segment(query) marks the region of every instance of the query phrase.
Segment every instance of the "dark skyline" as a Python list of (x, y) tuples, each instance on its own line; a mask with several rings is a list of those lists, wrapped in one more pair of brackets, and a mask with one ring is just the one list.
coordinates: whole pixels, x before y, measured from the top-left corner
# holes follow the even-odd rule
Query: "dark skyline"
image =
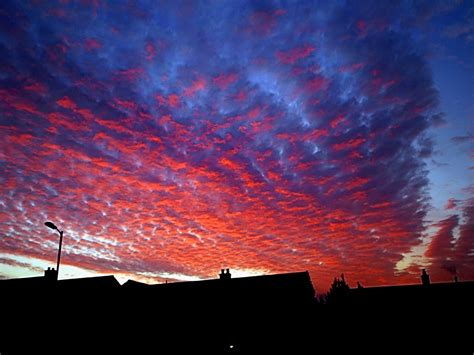
[(115, 273), (119, 278), (153, 282), (206, 279), (222, 268), (231, 268), (236, 276), (309, 270), (317, 290), (326, 291), (335, 276), (342, 272), (365, 285), (417, 283), (421, 267), (429, 269), (433, 280), (474, 279), (474, 198), (472, 180), (473, 117), (473, 10), (471, 2), (402, 2), (391, 4), (366, 1), (350, 3), (278, 1), (105, 2), (99, 1), (2, 1), (0, 5), (0, 122), (2, 137), (0, 144), (0, 278), (36, 275), (54, 264), (59, 237), (42, 226), (49, 219), (65, 232), (60, 277)]
[[(418, 284), (375, 287), (349, 287), (343, 274), (334, 280), (328, 295), (316, 297), (309, 272), (300, 272), (233, 278), (231, 270), (222, 269), (218, 278), (203, 281), (167, 283), (151, 285), (130, 281), (120, 285), (113, 276), (83, 278), (57, 281), (55, 270), (46, 270), (44, 277), (0, 280), (0, 292), (7, 307), (3, 313), (0, 328), (0, 352), (10, 355), (34, 352), (62, 353), (72, 343), (76, 352), (98, 353), (124, 351), (135, 353), (147, 352), (158, 347), (160, 352), (178, 354), (185, 352), (229, 353), (312, 353), (318, 350), (336, 349), (345, 352), (352, 351), (356, 347), (366, 353), (379, 352), (383, 349), (431, 352), (441, 348), (455, 354), (472, 353), (473, 344), (468, 327), (459, 327), (463, 320), (472, 319), (474, 281), (462, 282), (432, 283), (424, 268)], [(119, 341), (114, 341), (118, 334), (122, 334)]]

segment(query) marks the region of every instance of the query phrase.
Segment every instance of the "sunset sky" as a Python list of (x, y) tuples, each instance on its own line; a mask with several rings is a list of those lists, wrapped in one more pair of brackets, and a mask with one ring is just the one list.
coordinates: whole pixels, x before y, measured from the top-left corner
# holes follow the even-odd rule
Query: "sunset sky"
[(149, 282), (215, 278), (221, 268), (230, 268), (234, 276), (309, 270), (317, 292), (327, 290), (332, 279), (343, 272), (352, 287), (358, 280), (365, 286), (419, 282), (420, 268), (426, 267), (433, 281), (474, 279), (474, 8), (471, 1), (226, 1), (220, 0), (198, 1), (0, 1), (0, 278), (40, 276), (44, 268), (55, 266), (59, 235), (43, 225), (52, 220), (64, 233), (60, 278), (113, 274), (120, 278)]

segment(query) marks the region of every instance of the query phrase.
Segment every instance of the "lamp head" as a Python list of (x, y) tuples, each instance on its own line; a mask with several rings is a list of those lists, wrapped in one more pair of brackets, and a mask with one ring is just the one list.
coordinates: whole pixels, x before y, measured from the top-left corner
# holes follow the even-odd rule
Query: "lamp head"
[(48, 221), (44, 223), (46, 224), (45, 225), (49, 228), (53, 229), (54, 230), (58, 230), (58, 229), (54, 224), (54, 223)]

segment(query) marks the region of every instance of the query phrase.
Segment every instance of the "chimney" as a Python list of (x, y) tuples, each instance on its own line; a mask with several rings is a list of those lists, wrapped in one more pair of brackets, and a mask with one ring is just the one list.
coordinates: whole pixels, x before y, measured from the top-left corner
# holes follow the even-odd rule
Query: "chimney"
[(44, 277), (47, 282), (57, 281), (58, 275), (57, 271), (54, 268), (48, 267), (48, 269), (44, 271)]
[(430, 284), (430, 278), (426, 271), (426, 269), (422, 269), (422, 273), (421, 277), (422, 285), (425, 286), (429, 286)]
[(224, 273), (224, 269), (221, 269), (221, 273), (219, 274), (219, 278), (222, 280), (226, 280), (231, 279), (231, 275), (228, 268), (226, 269), (225, 270), (226, 272)]

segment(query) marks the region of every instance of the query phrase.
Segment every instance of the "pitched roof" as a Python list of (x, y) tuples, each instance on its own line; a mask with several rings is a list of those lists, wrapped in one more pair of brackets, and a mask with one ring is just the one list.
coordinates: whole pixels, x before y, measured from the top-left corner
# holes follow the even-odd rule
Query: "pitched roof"
[(375, 286), (359, 288), (352, 288), (351, 291), (354, 292), (360, 292), (376, 294), (393, 293), (397, 293), (414, 292), (422, 290), (430, 290), (436, 292), (458, 289), (474, 289), (474, 281), (464, 281), (462, 282), (452, 282), (432, 283), (427, 286), (420, 284), (397, 285), (379, 286)]
[(229, 292), (237, 297), (243, 297), (248, 296), (253, 298), (258, 296), (265, 297), (269, 296), (276, 297), (301, 297), (301, 296), (313, 299), (315, 292), (308, 272), (302, 272), (279, 274), (256, 276), (226, 279), (215, 279), (199, 281), (183, 282), (150, 285), (147, 289), (177, 295), (183, 295), (203, 296), (212, 295), (217, 296), (224, 291)]
[(133, 280), (128, 280), (121, 286), (128, 289), (128, 288), (132, 288), (134, 289), (136, 288), (140, 288), (149, 286), (148, 284), (140, 282)]
[(42, 276), (38, 277), (21, 278), (0, 280), (0, 289), (15, 289), (36, 288), (53, 286), (63, 289), (108, 288), (120, 287), (120, 284), (113, 275), (103, 276), (82, 278), (57, 280), (50, 280)]
[(71, 288), (116, 288), (120, 287), (120, 283), (117, 280), (113, 275), (106, 275), (108, 276), (89, 277), (85, 278), (67, 279), (59, 280), (58, 283), (59, 287), (64, 288), (62, 287)]

